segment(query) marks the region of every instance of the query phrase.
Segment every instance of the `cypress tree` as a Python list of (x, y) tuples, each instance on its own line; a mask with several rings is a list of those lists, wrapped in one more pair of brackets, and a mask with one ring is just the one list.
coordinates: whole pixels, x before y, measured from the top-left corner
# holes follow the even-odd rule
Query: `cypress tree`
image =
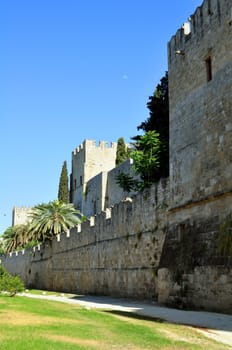
[(59, 182), (58, 199), (60, 201), (64, 203), (69, 203), (69, 193), (68, 178), (67, 163), (65, 160), (62, 167), (62, 169)]
[(123, 137), (120, 137), (117, 142), (116, 160), (116, 165), (118, 165), (125, 161), (128, 157), (127, 152), (127, 150)]

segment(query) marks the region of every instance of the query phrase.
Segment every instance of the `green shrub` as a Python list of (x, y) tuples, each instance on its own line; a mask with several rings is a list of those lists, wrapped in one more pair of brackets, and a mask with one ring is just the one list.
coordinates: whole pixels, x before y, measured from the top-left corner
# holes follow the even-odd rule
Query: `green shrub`
[(0, 292), (5, 292), (11, 296), (13, 296), (18, 292), (22, 292), (25, 288), (23, 283), (19, 277), (10, 275), (1, 265), (0, 267)]

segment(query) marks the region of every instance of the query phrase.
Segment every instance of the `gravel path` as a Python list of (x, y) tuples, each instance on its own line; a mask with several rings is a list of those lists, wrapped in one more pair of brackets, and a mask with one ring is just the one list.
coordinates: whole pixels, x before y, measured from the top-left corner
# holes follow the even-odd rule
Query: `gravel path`
[(27, 293), (22, 293), (21, 295), (33, 298), (52, 300), (72, 304), (76, 304), (89, 309), (93, 308), (102, 309), (114, 310), (134, 313), (138, 315), (165, 320), (169, 322), (187, 325), (195, 327), (200, 332), (209, 337), (213, 338), (218, 341), (226, 344), (232, 346), (232, 315), (228, 315), (201, 311), (187, 311), (164, 307), (154, 304), (138, 301), (140, 302), (131, 301), (124, 299), (95, 296), (75, 296), (77, 295), (67, 296), (63, 294), (57, 295), (38, 295)]

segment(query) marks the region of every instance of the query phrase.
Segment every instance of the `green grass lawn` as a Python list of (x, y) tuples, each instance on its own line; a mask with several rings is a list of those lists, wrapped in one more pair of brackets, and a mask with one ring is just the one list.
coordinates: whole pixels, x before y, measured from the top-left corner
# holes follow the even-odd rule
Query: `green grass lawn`
[(131, 350), (160, 349), (164, 350), (206, 349), (215, 350), (230, 349), (230, 347), (216, 342), (203, 336), (192, 328), (184, 326), (175, 325), (164, 322), (145, 320), (127, 315), (122, 315), (118, 313), (106, 311), (90, 310), (74, 305), (45, 300), (27, 298), (18, 296), (14, 297), (0, 296), (0, 350), (33, 350), (70, 350), (91, 349), (108, 350), (112, 349), (121, 350)]

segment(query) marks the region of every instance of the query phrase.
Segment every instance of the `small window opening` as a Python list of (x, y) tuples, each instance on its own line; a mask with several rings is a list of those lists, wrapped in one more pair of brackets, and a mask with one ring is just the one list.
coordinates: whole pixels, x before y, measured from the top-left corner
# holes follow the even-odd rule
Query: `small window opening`
[(77, 182), (75, 178), (74, 180), (74, 188), (75, 190), (77, 186)]
[(205, 60), (206, 65), (206, 69), (207, 81), (208, 82), (212, 80), (212, 60), (210, 56)]
[(80, 185), (83, 185), (83, 179), (81, 175), (80, 178)]

